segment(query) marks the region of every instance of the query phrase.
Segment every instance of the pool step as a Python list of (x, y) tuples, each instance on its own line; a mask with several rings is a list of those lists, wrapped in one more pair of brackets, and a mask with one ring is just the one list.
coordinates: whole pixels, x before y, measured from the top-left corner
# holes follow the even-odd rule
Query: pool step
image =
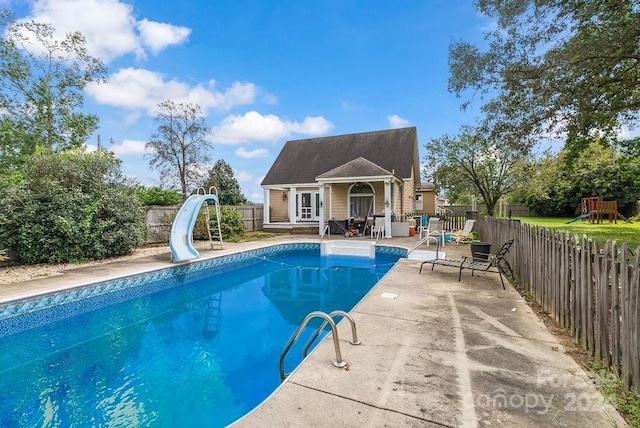
[(375, 258), (375, 242), (363, 241), (335, 240), (321, 242), (321, 256), (334, 255), (339, 255)]

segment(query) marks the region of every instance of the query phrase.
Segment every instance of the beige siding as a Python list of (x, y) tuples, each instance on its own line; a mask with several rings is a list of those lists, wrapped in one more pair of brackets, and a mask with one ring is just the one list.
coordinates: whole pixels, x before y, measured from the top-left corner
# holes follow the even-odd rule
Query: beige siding
[(412, 170), (411, 178), (404, 183), (405, 208), (405, 213), (412, 213), (415, 209), (415, 196), (416, 182), (415, 177)]
[(289, 222), (288, 213), (288, 200), (283, 200), (283, 194), (288, 193), (280, 190), (269, 189), (270, 211), (270, 222)]
[(435, 192), (431, 191), (427, 192), (417, 192), (417, 194), (421, 194), (423, 199), (423, 209), (416, 212), (423, 213), (436, 213), (436, 197)]
[(374, 182), (376, 183), (371, 183), (374, 189), (374, 209), (372, 214), (383, 214), (385, 208), (384, 204), (385, 200), (384, 193), (384, 182)]
[(349, 217), (348, 211), (347, 194), (348, 190), (350, 186), (347, 184), (333, 184), (330, 189), (331, 201), (331, 206), (329, 211), (327, 211), (328, 218), (343, 219)]

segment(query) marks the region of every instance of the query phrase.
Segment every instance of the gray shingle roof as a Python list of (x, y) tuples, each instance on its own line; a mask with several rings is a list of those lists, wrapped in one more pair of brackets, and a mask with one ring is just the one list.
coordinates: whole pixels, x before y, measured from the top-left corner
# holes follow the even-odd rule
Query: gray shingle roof
[(435, 184), (430, 182), (421, 182), (416, 190), (421, 191), (434, 191), (435, 189)]
[[(263, 180), (261, 185), (281, 185), (303, 183), (312, 183), (321, 175), (361, 157), (400, 178), (410, 178), (413, 168), (415, 175), (419, 176), (417, 137), (417, 131), (415, 127), (397, 129), (288, 141), (283, 148)], [(354, 171), (354, 176), (363, 176), (360, 172)]]
[(351, 177), (363, 177), (386, 176), (392, 175), (392, 173), (380, 167), (374, 163), (360, 156), (359, 158), (355, 159), (324, 173), (317, 177), (317, 179), (329, 179)]

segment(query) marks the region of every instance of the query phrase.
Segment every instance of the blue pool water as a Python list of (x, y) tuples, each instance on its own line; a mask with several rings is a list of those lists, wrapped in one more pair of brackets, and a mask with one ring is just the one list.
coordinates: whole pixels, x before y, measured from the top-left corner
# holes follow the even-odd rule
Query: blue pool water
[[(273, 247), (174, 268), (0, 307), (0, 427), (26, 426), (224, 426), (245, 415), (279, 386), (278, 358), (289, 338), (310, 311), (350, 310), (407, 250), (378, 247), (375, 259), (331, 256), (321, 258), (318, 244), (294, 244)], [(287, 356), (286, 369), (289, 373), (301, 360), (301, 350), (307, 340), (303, 336)], [(316, 325), (306, 331), (308, 338)]]

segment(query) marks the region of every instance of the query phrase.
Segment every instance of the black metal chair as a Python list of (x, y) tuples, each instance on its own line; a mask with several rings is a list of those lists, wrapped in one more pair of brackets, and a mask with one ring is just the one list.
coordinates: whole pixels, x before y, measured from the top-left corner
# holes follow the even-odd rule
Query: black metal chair
[[(421, 263), (419, 273), (421, 273), (423, 264), (432, 263), (432, 271), (436, 265), (455, 267), (459, 269), (459, 281), (461, 280), (461, 276), (463, 269), (470, 269), (473, 275), (474, 271), (491, 272), (499, 273), (503, 289), (506, 289), (503, 278), (504, 274), (510, 281), (513, 277), (513, 270), (505, 257), (514, 241), (512, 239), (505, 242), (495, 255), (476, 253), (475, 257), (463, 257), (462, 260), (446, 259), (441, 259), (437, 258), (432, 260), (428, 260)], [(488, 260), (480, 260), (481, 256), (486, 256)]]

